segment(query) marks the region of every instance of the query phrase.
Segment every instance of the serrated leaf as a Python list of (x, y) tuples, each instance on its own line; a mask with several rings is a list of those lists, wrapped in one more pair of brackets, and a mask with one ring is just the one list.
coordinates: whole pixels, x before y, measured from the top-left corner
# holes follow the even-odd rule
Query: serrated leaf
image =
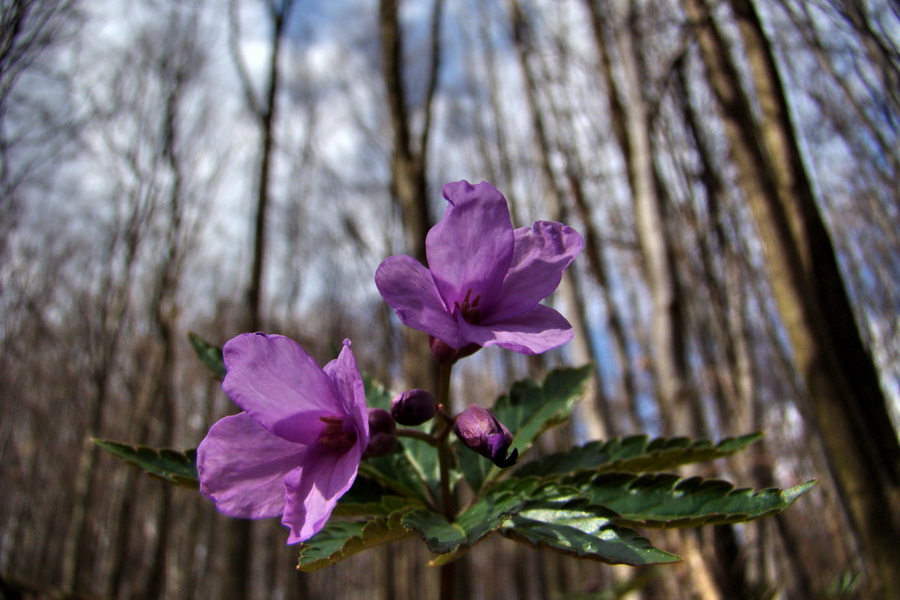
[(149, 474), (181, 487), (198, 489), (199, 483), (196, 468), (196, 450), (188, 450), (183, 452), (170, 449), (159, 449), (142, 446), (133, 446), (109, 440), (93, 439), (94, 443), (129, 463), (141, 468)]
[(734, 454), (762, 438), (762, 433), (752, 433), (741, 437), (724, 439), (717, 444), (709, 440), (693, 440), (681, 437), (651, 439), (644, 435), (631, 436), (603, 441), (596, 441), (565, 451), (553, 454), (521, 466), (514, 472), (518, 476), (554, 476), (582, 471), (639, 473), (668, 470), (682, 465), (711, 460)]
[(756, 491), (746, 488), (738, 489), (726, 481), (696, 477), (684, 478), (669, 474), (637, 475), (620, 473), (616, 474), (602, 474), (578, 481), (574, 479), (570, 481), (591, 503), (606, 506), (620, 515), (615, 522), (633, 526), (665, 528), (744, 522), (785, 510), (800, 496), (814, 485), (813, 481), (785, 490), (772, 488)]
[(681, 560), (678, 556), (653, 547), (647, 539), (641, 537), (633, 530), (619, 526), (613, 520), (609, 510), (601, 506), (583, 504), (576, 500), (562, 505), (528, 508), (510, 519), (500, 528), (500, 532), (507, 537), (539, 549), (549, 549), (577, 558), (595, 560), (611, 564), (643, 565), (674, 562)]
[[(565, 421), (570, 415), (577, 401), (581, 398), (593, 367), (588, 365), (582, 367), (557, 369), (549, 373), (541, 385), (528, 380), (515, 383), (508, 394), (500, 397), (495, 403), (492, 410), (496, 416), (510, 431), (514, 437), (511, 447), (517, 449), (521, 458), (544, 431)], [(501, 470), (484, 458), (456, 444), (458, 463), (466, 480), (476, 492), (500, 474)]]
[(438, 554), (453, 552), (467, 541), (464, 529), (455, 523), (451, 523), (445, 516), (433, 511), (424, 509), (408, 512), (403, 518), (404, 526), (420, 535), (423, 540), (431, 551)]
[(649, 542), (630, 529), (624, 528), (615, 521), (620, 515), (607, 507), (593, 503), (577, 488), (557, 480), (548, 481), (533, 477), (524, 479), (514, 478), (504, 481), (491, 488), (487, 494), (505, 490), (516, 497), (525, 499), (525, 506), (514, 516), (501, 526), (500, 531), (503, 535), (537, 548), (551, 549), (574, 557), (591, 559), (614, 564), (653, 564), (680, 560), (677, 556), (652, 547)]
[[(424, 507), (419, 500), (413, 498), (409, 498), (388, 494), (371, 499), (365, 499), (359, 494), (353, 494), (353, 488), (340, 498), (337, 505), (332, 513), (332, 517), (356, 517), (385, 516), (400, 510), (410, 510)], [(357, 477), (357, 481), (363, 478)], [(356, 487), (356, 481), (353, 486)]]
[(510, 492), (485, 494), (457, 518), (456, 525), (462, 528), (466, 537), (463, 544), (451, 551), (442, 553), (433, 559), (430, 564), (437, 566), (454, 561), (470, 550), (475, 544), (496, 531), (511, 517), (521, 510), (525, 503), (525, 497)]
[(418, 533), (432, 552), (439, 554), (431, 562), (431, 566), (439, 566), (453, 561), (460, 557), (481, 540), (495, 531), (506, 521), (525, 505), (525, 497), (507, 490), (494, 490), (478, 499), (451, 523), (443, 515), (427, 510), (417, 510), (407, 513), (403, 519), (404, 525)]
[(205, 340), (193, 332), (188, 332), (187, 335), (189, 341), (196, 354), (208, 369), (220, 380), (224, 379), (226, 372), (221, 348)]
[(400, 510), (385, 516), (379, 516), (363, 522), (349, 522), (330, 520), (317, 534), (301, 545), (298, 561), (298, 569), (305, 572), (311, 572), (330, 565), (372, 547), (408, 537), (413, 534), (400, 523), (404, 511)]

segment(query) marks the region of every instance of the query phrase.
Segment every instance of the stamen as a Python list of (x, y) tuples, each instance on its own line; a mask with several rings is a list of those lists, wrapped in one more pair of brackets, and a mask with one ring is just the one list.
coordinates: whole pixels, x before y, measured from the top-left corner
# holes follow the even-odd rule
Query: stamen
[(324, 446), (336, 450), (346, 450), (353, 446), (357, 440), (357, 435), (355, 431), (349, 431), (345, 432), (343, 429), (344, 421), (342, 417), (332, 415), (320, 416), (320, 419), (325, 425), (317, 441)]
[(476, 296), (474, 300), (471, 300), (472, 288), (469, 288), (463, 302), (455, 301), (454, 306), (468, 323), (477, 324), (481, 319), (481, 315), (480, 311), (477, 307), (480, 300), (480, 294)]

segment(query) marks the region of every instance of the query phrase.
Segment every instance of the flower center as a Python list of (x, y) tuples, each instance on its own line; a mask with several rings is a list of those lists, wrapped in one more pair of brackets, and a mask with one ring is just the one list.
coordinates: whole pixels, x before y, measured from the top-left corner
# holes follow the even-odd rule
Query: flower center
[(325, 447), (339, 451), (346, 451), (356, 443), (357, 439), (357, 435), (355, 431), (344, 431), (343, 426), (343, 418), (338, 416), (323, 416), (319, 418), (325, 425), (317, 441)]
[(456, 301), (455, 306), (466, 322), (473, 324), (479, 323), (481, 319), (481, 313), (478, 304), (480, 300), (480, 295), (476, 295), (475, 300), (470, 300), (472, 293), (472, 289), (469, 288), (463, 302)]

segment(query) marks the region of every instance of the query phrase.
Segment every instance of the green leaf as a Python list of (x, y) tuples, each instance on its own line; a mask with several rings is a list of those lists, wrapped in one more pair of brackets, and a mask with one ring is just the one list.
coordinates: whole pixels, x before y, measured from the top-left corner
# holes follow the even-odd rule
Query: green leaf
[(187, 336), (190, 343), (199, 358), (216, 377), (220, 380), (224, 379), (226, 372), (221, 348), (204, 340), (204, 339), (192, 332), (188, 332)]
[(507, 537), (539, 549), (549, 549), (578, 558), (595, 560), (611, 564), (643, 565), (674, 562), (681, 560), (678, 556), (653, 547), (648, 540), (639, 536), (635, 531), (619, 526), (613, 520), (615, 514), (601, 506), (587, 504), (582, 500), (577, 499), (561, 502), (551, 502), (531, 506), (509, 520), (500, 528), (500, 532)]
[(417, 532), (423, 539), (431, 551), (439, 555), (429, 564), (437, 566), (456, 560), (482, 539), (495, 531), (506, 521), (524, 506), (526, 498), (508, 490), (491, 491), (478, 499), (451, 523), (443, 515), (427, 510), (415, 510), (408, 513), (402, 518), (405, 526)]
[(196, 450), (189, 450), (182, 452), (169, 449), (158, 449), (142, 446), (133, 446), (108, 440), (92, 439), (94, 443), (129, 463), (141, 468), (149, 474), (157, 477), (176, 485), (189, 488), (199, 488), (199, 483), (196, 468)]
[(424, 509), (411, 511), (402, 518), (404, 526), (420, 535), (432, 552), (439, 554), (453, 552), (466, 542), (466, 534), (462, 527), (449, 521), (442, 515), (433, 511)]
[(647, 436), (640, 435), (593, 442), (545, 457), (523, 465), (514, 474), (522, 477), (535, 475), (545, 477), (581, 471), (638, 473), (667, 470), (686, 464), (716, 459), (733, 454), (761, 439), (763, 433), (752, 433), (741, 437), (725, 439), (716, 444), (708, 440), (692, 440), (684, 437), (651, 439)]
[[(593, 367), (587, 365), (582, 367), (557, 369), (548, 374), (541, 386), (528, 380), (515, 383), (508, 394), (499, 398), (491, 409), (497, 417), (510, 431), (514, 437), (511, 447), (517, 449), (521, 457), (544, 431), (561, 423), (568, 418), (576, 402), (581, 398)], [(500, 474), (501, 470), (484, 458), (456, 444), (459, 465), (467, 482), (476, 492)]]
[(378, 408), (390, 411), (392, 395), (379, 381), (364, 375), (363, 380), (367, 406), (371, 408)]
[[(394, 495), (387, 491), (381, 492), (385, 489), (364, 477), (358, 476), (352, 488), (343, 496), (339, 500), (337, 505), (332, 513), (332, 517), (356, 517), (385, 516), (399, 510), (419, 508), (423, 506), (418, 499)], [(361, 487), (359, 481), (363, 482)]]
[(631, 529), (624, 528), (615, 521), (620, 515), (607, 507), (592, 502), (577, 488), (558, 481), (543, 481), (535, 477), (522, 479), (512, 478), (493, 486), (486, 494), (506, 492), (525, 501), (525, 506), (514, 516), (503, 524), (499, 530), (503, 535), (536, 548), (548, 548), (574, 557), (597, 560), (613, 564), (625, 564), (640, 565), (678, 561), (678, 556), (657, 549)]
[[(388, 486), (402, 495), (419, 498), (424, 502), (433, 504), (439, 495), (440, 481), (439, 467), (436, 450), (425, 442), (410, 438), (401, 438), (399, 451), (389, 455), (363, 461), (361, 471), (368, 477)], [(381, 384), (370, 378), (363, 378), (368, 407), (389, 410), (392, 396)], [(434, 425), (430, 423), (422, 426), (409, 428), (427, 431)]]
[(391, 489), (375, 480), (360, 473), (359, 473), (350, 489), (339, 499), (338, 509), (342, 504), (353, 505), (360, 505), (372, 503), (380, 503), (383, 497), (393, 495)]
[(744, 522), (785, 510), (801, 495), (810, 489), (816, 482), (811, 481), (787, 490), (773, 488), (757, 491), (745, 488), (737, 489), (726, 481), (693, 477), (684, 479), (670, 474), (637, 475), (618, 473), (593, 476), (580, 481), (564, 479), (579, 490), (591, 503), (605, 506), (618, 513), (617, 523), (642, 527), (662, 527), (667, 528)]
[(427, 504), (435, 504), (435, 497), (431, 491), (431, 487), (426, 481), (427, 477), (422, 468), (412, 457), (412, 453), (406, 449), (407, 445), (416, 441), (404, 439), (401, 443), (399, 451), (381, 457), (366, 459), (360, 464), (359, 471), (362, 475), (375, 481), (379, 484), (387, 487), (395, 493), (405, 497), (416, 498)]
[(349, 522), (330, 520), (322, 530), (300, 546), (298, 569), (305, 572), (311, 572), (330, 565), (372, 547), (408, 537), (413, 534), (400, 523), (406, 508), (384, 516), (378, 516), (364, 522)]

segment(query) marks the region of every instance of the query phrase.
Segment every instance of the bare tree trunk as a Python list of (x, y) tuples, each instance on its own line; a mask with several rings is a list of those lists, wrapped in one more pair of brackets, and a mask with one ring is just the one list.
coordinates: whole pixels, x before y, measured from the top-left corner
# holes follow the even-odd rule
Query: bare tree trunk
[(89, 357), (90, 378), (93, 388), (85, 410), (87, 421), (84, 441), (75, 476), (72, 513), (62, 551), (62, 589), (67, 592), (82, 590), (87, 584), (84, 578), (88, 570), (85, 566), (93, 555), (92, 537), (89, 533), (88, 515), (97, 484), (95, 469), (100, 451), (89, 439), (102, 433), (105, 408), (110, 395), (110, 382), (124, 332), (126, 317), (130, 312), (129, 300), (137, 255), (144, 238), (151, 208), (148, 199), (152, 194), (140, 189), (130, 197), (129, 212), (124, 223), (116, 224), (121, 230), (112, 232), (101, 277), (99, 315), (96, 320), (95, 329), (89, 333), (87, 353)]
[(683, 0), (685, 11), (698, 26), (697, 36), (709, 79), (720, 106), (741, 189), (757, 224), (774, 292), (792, 348), (795, 363), (807, 386), (810, 404), (870, 567), (870, 598), (888, 598), (900, 595), (900, 562), (892, 548), (898, 538), (898, 491), (900, 452), (874, 365), (858, 331), (827, 230), (818, 211), (793, 132), (784, 92), (768, 45), (753, 6), (745, 1), (732, 1), (761, 108), (758, 125), (720, 32), (702, 0)]
[[(436, 92), (440, 66), (440, 26), (444, 0), (435, 0), (431, 22), (430, 74), (426, 84), (423, 128), (416, 139), (412, 130), (410, 108), (407, 103), (407, 88), (403, 62), (403, 35), (398, 17), (398, 0), (379, 0), (379, 19), (383, 75), (388, 106), (393, 146), (391, 157), (391, 195), (400, 212), (407, 250), (419, 261), (426, 265), (425, 238), (434, 220), (429, 211), (429, 189), (427, 181), (427, 153), (431, 124), (432, 102)], [(436, 389), (438, 373), (437, 365), (430, 357), (427, 338), (420, 333), (404, 328), (405, 347), (404, 358), (404, 369), (409, 387)]]
[(567, 174), (569, 189), (574, 201), (576, 211), (581, 219), (584, 232), (585, 252), (589, 270), (600, 288), (606, 311), (606, 324), (612, 339), (612, 344), (621, 373), (619, 387), (621, 398), (627, 409), (628, 423), (633, 433), (642, 429), (640, 416), (638, 412), (637, 399), (638, 388), (635, 371), (632, 364), (631, 354), (628, 349), (628, 340), (624, 318), (613, 295), (604, 256), (601, 239), (591, 219), (589, 203), (586, 199), (580, 176), (570, 170)]
[[(249, 77), (239, 50), (239, 41), (237, 29), (236, 0), (232, 0), (230, 17), (232, 34), (231, 44), (232, 56), (241, 79), (248, 106), (257, 122), (260, 134), (259, 163), (256, 185), (256, 212), (254, 220), (253, 248), (251, 262), (251, 274), (246, 293), (246, 318), (245, 331), (256, 331), (262, 328), (262, 300), (267, 234), (268, 207), (270, 202), (270, 184), (275, 142), (275, 129), (280, 76), (279, 62), (281, 45), (295, 0), (269, 0), (266, 4), (271, 26), (269, 63), (263, 98), (259, 98)], [(229, 522), (225, 548), (228, 558), (223, 585), (224, 598), (238, 600), (248, 597), (250, 588), (251, 562), (253, 543), (252, 520), (233, 519)]]
[[(560, 184), (551, 164), (552, 147), (548, 130), (539, 104), (536, 78), (531, 60), (531, 51), (530, 27), (519, 0), (508, 0), (514, 43), (525, 82), (525, 93), (543, 180), (547, 206), (551, 213), (551, 218), (558, 221), (565, 221), (566, 210)], [(590, 342), (583, 297), (578, 292), (579, 283), (577, 270), (569, 269), (558, 288), (568, 309), (567, 317), (572, 324), (575, 335), (572, 345), (573, 359), (576, 364), (594, 363), (594, 370), (585, 395), (594, 409), (581, 411), (580, 417), (590, 438), (597, 439), (608, 437), (608, 428), (612, 420), (608, 404), (603, 397), (603, 388), (595, 355)]]
[(263, 98), (259, 99), (249, 78), (238, 48), (237, 29), (236, 3), (232, 2), (231, 22), (233, 31), (232, 52), (236, 66), (241, 77), (248, 105), (258, 123), (261, 138), (260, 144), (259, 168), (257, 177), (255, 226), (254, 231), (251, 275), (246, 297), (247, 313), (247, 331), (257, 331), (261, 326), (261, 303), (265, 261), (268, 207), (270, 200), (270, 183), (275, 141), (275, 130), (278, 96), (281, 72), (279, 68), (280, 50), (285, 31), (295, 0), (269, 0), (266, 6), (271, 23), (270, 50), (267, 77)]
[[(639, 62), (633, 28), (634, 15), (620, 13), (619, 17), (630, 24), (617, 30), (620, 65), (626, 81), (624, 85), (618, 86), (625, 133), (622, 146), (628, 171), (628, 177), (634, 201), (637, 233), (644, 261), (644, 268), (653, 301), (651, 341), (658, 391), (662, 399), (661, 406), (666, 408), (670, 431), (677, 434), (699, 433), (696, 424), (702, 422), (690, 383), (685, 346), (687, 339), (677, 271), (674, 260), (672, 245), (666, 225), (666, 209), (657, 184), (653, 162), (653, 148), (650, 129), (650, 117), (641, 82), (645, 80)], [(634, 5), (628, 4), (628, 11), (636, 10)]]

